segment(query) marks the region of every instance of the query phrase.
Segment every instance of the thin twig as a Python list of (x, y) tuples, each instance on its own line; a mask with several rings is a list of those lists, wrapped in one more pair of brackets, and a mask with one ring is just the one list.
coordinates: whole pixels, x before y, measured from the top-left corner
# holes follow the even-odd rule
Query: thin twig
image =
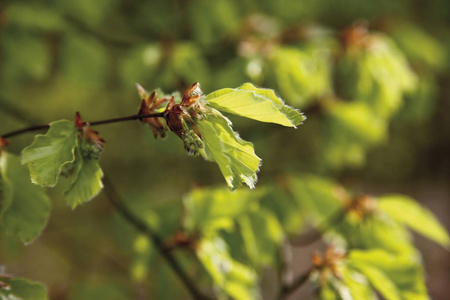
[(304, 285), (308, 280), (310, 276), (313, 269), (312, 268), (303, 273), (293, 281), (290, 285), (286, 285), (282, 287), (279, 295), (279, 299), (284, 299), (288, 297), (293, 293)]
[[(147, 114), (141, 115), (137, 114), (129, 116), (109, 119), (96, 121), (92, 122), (84, 122), (84, 124), (90, 124), (91, 126), (107, 124), (122, 122), (134, 120), (139, 120), (147, 118), (152, 118), (163, 117), (163, 113), (156, 113), (152, 114)], [(4, 139), (13, 137), (24, 133), (43, 130), (49, 128), (49, 124), (42, 124), (40, 125), (35, 125), (20, 129), (6, 133), (0, 136)]]
[(103, 180), (104, 184), (104, 191), (111, 203), (124, 218), (138, 230), (147, 236), (151, 240), (158, 251), (167, 262), (189, 291), (194, 299), (210, 299), (210, 298), (202, 294), (188, 275), (187, 275), (171, 252), (166, 249), (163, 239), (148, 226), (148, 224), (139, 219), (123, 202), (115, 188), (106, 175)]

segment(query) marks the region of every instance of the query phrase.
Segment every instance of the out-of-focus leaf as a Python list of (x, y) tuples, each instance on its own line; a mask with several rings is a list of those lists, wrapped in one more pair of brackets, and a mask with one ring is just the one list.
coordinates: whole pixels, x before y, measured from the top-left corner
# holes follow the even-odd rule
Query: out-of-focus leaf
[(384, 272), (370, 265), (361, 263), (362, 262), (357, 262), (351, 265), (358, 270), (367, 277), (371, 284), (385, 299), (390, 300), (400, 300), (401, 298), (398, 291), (396, 286)]
[(236, 261), (229, 255), (226, 243), (221, 238), (216, 236), (209, 239), (202, 240), (197, 249), (197, 254), (202, 264), (212, 278), (216, 286), (224, 293), (237, 300), (256, 299), (260, 299), (257, 286), (257, 277), (254, 270)]
[(444, 46), (436, 38), (419, 27), (412, 24), (404, 24), (406, 25), (395, 26), (390, 34), (407, 57), (412, 61), (421, 63), (437, 71), (442, 71), (448, 66), (447, 57)]
[(20, 163), (20, 158), (12, 154), (3, 151), (0, 155), (0, 181), (2, 184), (2, 203), (0, 213), (1, 229), (7, 233), (18, 237), (23, 243), (28, 244), (32, 242), (38, 237), (45, 226), (46, 226), (50, 210), (50, 202), (43, 188), (35, 185), (30, 180), (27, 168)]
[[(194, 39), (204, 46), (211, 46), (219, 41), (218, 37), (224, 36), (222, 37), (233, 35), (240, 24), (239, 16), (238, 16), (236, 4), (232, 1), (220, 0), (216, 1), (214, 5), (210, 5), (209, 0), (200, 0), (194, 2), (190, 5), (188, 7), (189, 16), (188, 17), (191, 22)], [(200, 13), (203, 17), (198, 17)]]
[(27, 4), (19, 3), (13, 3), (6, 7), (5, 13), (7, 22), (5, 23), (21, 27), (25, 29), (48, 31), (59, 31), (65, 27), (65, 22), (59, 13), (55, 10), (49, 7), (41, 6), (28, 3)]
[(43, 285), (33, 282), (23, 278), (15, 278), (11, 279), (7, 278), (0, 278), (1, 281), (9, 285), (9, 288), (0, 288), (0, 298), (5, 299), (36, 300), (48, 300), (46, 289)]
[(241, 231), (246, 249), (249, 256), (254, 265), (258, 267), (273, 265), (276, 260), (276, 255), (284, 235), (281, 225), (271, 211), (261, 208), (256, 211), (247, 213), (238, 219), (239, 227)]
[[(348, 289), (351, 295), (350, 299), (366, 299), (368, 300), (375, 299), (375, 295), (370, 286), (366, 278), (361, 274), (351, 269), (346, 266), (341, 269), (343, 279), (343, 283)], [(345, 299), (348, 297), (348, 293), (345, 290), (345, 293), (341, 292), (339, 293), (342, 298)]]
[(401, 299), (413, 300), (420, 299), (429, 299), (424, 281), (424, 274), (419, 260), (416, 255), (398, 255), (392, 254), (382, 249), (375, 249), (366, 251), (356, 250), (351, 251), (348, 258), (354, 263), (362, 265), (370, 265), (384, 272), (391, 281), (395, 284), (400, 295)]
[(203, 119), (195, 123), (202, 137), (204, 144), (203, 155), (206, 160), (215, 161), (218, 165), (229, 187), (233, 190), (239, 187), (245, 182), (250, 188), (254, 188), (257, 178), (256, 172), (258, 172), (261, 160), (255, 153), (252, 144), (243, 140), (232, 130), (230, 121), (218, 112), (214, 110)]
[(71, 183), (69, 188), (65, 191), (64, 195), (68, 203), (71, 207), (73, 209), (79, 205), (89, 201), (99, 193), (103, 187), (102, 181), (103, 173), (98, 163), (98, 159), (92, 159), (85, 157), (78, 153), (77, 158), (74, 163), (74, 170), (71, 176)]
[(194, 190), (185, 197), (183, 201), (186, 209), (185, 224), (186, 228), (191, 231), (197, 229), (204, 231), (213, 232), (219, 229), (231, 229), (234, 225), (235, 220), (241, 215), (248, 211), (251, 206), (260, 198), (262, 193), (258, 191), (238, 190), (231, 192), (227, 189), (221, 188), (213, 188), (209, 189), (198, 189)]
[(2, 49), (2, 62), (1, 75), (6, 79), (25, 79), (44, 80), (49, 76), (50, 72), (51, 58), (49, 49), (46, 48), (45, 42), (41, 37), (21, 32), (10, 32), (6, 31), (2, 33), (1, 43)]
[(291, 104), (302, 108), (311, 103), (314, 98), (325, 95), (330, 93), (331, 89), (331, 73), (329, 55), (329, 50), (325, 49), (318, 49), (312, 48), (308, 51), (300, 49), (284, 47), (280, 47), (275, 52), (274, 56), (270, 61), (273, 71), (274, 79), (282, 96)]
[(378, 115), (384, 118), (390, 118), (401, 106), (403, 102), (402, 96), (405, 92), (409, 92), (415, 90), (417, 82), (416, 76), (410, 68), (406, 59), (402, 53), (388, 37), (378, 34), (374, 34), (371, 37), (370, 47), (351, 49), (345, 53), (339, 62), (337, 67), (338, 71), (338, 79), (341, 89), (342, 97), (352, 100), (368, 104), (372, 110)]
[(256, 120), (263, 122), (267, 122), (274, 123), (289, 127), (295, 127), (301, 124), (306, 118), (298, 111), (284, 104), (283, 100), (278, 97), (273, 90), (258, 88), (250, 83), (246, 83), (235, 89), (228, 88), (219, 90), (209, 94), (205, 98), (208, 102), (210, 106), (221, 111), (230, 113)]
[(90, 280), (75, 282), (71, 287), (69, 291), (67, 299), (71, 300), (86, 299), (84, 300), (107, 299), (124, 300), (132, 298), (132, 292), (121, 282), (117, 280), (109, 279), (111, 280)]
[(91, 26), (97, 26), (101, 24), (112, 10), (118, 3), (120, 1), (114, 0), (97, 0), (99, 1), (81, 0), (74, 1), (68, 0), (60, 0), (55, 2), (57, 7), (66, 14), (70, 15), (75, 18), (79, 18), (82, 22), (86, 23)]
[(331, 180), (317, 176), (305, 174), (301, 175), (291, 175), (288, 180), (290, 190), (299, 206), (301, 207), (304, 217), (316, 224), (328, 219), (334, 214), (343, 209), (344, 199), (346, 195), (344, 190)]
[(395, 220), (406, 225), (412, 229), (438, 243), (447, 248), (450, 246), (450, 238), (446, 230), (429, 210), (423, 207), (411, 198), (401, 195), (387, 195), (379, 198), (379, 203), (380, 209), (386, 212)]
[(73, 122), (65, 120), (62, 120), (51, 123), (47, 133), (43, 135), (37, 135), (33, 143), (22, 151), (22, 164), (27, 164), (29, 168), (32, 182), (39, 185), (48, 186), (52, 187), (56, 185), (60, 172), (65, 166), (72, 163), (75, 159), (75, 148), (77, 145), (77, 136), (78, 132)]
[(78, 83), (89, 86), (101, 86), (105, 81), (109, 66), (109, 58), (107, 50), (101, 42), (94, 38), (89, 36), (74, 32), (70, 34), (66, 34), (62, 42), (61, 55), (61, 70), (62, 74)]
[[(133, 48), (124, 56), (120, 64), (120, 75), (125, 87), (127, 86), (131, 87), (137, 82), (150, 82), (154, 77), (163, 55), (159, 44), (154, 43), (150, 43), (145, 45), (140, 45)], [(152, 84), (157, 84), (152, 82)]]
[(190, 43), (179, 43), (174, 46), (173, 51), (171, 55), (170, 62), (170, 68), (178, 78), (182, 79), (185, 83), (187, 85), (191, 84), (195, 82), (201, 82), (204, 88), (209, 88), (211, 75), (208, 64), (204, 57), (204, 55), (201, 50), (196, 44)]

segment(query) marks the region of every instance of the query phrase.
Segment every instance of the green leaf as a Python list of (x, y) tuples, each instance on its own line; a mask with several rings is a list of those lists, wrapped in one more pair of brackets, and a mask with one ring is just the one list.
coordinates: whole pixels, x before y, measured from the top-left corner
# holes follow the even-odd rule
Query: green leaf
[(29, 244), (37, 238), (47, 223), (50, 210), (50, 202), (43, 188), (32, 184), (29, 178), (29, 174), (27, 168), (21, 165), (19, 157), (3, 151), (0, 156), (0, 176), (3, 190), (2, 203), (0, 214), (1, 227), (7, 234), (16, 235), (24, 244)]
[(240, 217), (238, 220), (243, 238), (245, 247), (250, 258), (253, 264), (257, 267), (272, 265), (276, 262), (276, 255), (279, 249), (279, 246), (284, 236), (282, 228), (277, 219), (271, 211), (261, 208), (260, 208), (255, 211), (250, 212)]
[(98, 159), (91, 159), (78, 154), (74, 166), (75, 170), (72, 176), (72, 181), (70, 186), (64, 193), (66, 199), (69, 205), (74, 209), (79, 205), (89, 201), (99, 193), (103, 187), (101, 179), (103, 177), (103, 173), (98, 163)]
[(60, 120), (50, 124), (50, 128), (45, 135), (37, 135), (33, 143), (22, 151), (22, 164), (27, 164), (29, 168), (32, 182), (39, 185), (48, 186), (52, 187), (56, 185), (60, 172), (65, 165), (72, 163), (75, 159), (75, 148), (77, 145), (77, 130), (73, 122), (65, 120)]
[(415, 255), (408, 254), (396, 255), (381, 249), (374, 249), (365, 251), (357, 250), (350, 251), (349, 258), (353, 264), (372, 266), (382, 271), (395, 285), (400, 295), (401, 299), (409, 299), (413, 300), (420, 299), (429, 299), (424, 281), (424, 276), (422, 268), (420, 264), (420, 259)]
[(400, 300), (401, 298), (398, 291), (396, 286), (384, 272), (370, 265), (359, 262), (357, 262), (351, 265), (358, 270), (367, 277), (371, 284), (385, 299), (390, 300)]
[(387, 195), (379, 198), (379, 207), (386, 212), (395, 220), (408, 226), (412, 229), (434, 241), (440, 244), (448, 249), (450, 246), (450, 238), (446, 230), (431, 212), (412, 199), (402, 195)]
[(186, 209), (185, 224), (186, 228), (190, 231), (198, 230), (212, 232), (222, 229), (230, 229), (234, 226), (234, 222), (236, 218), (248, 211), (249, 207), (257, 201), (261, 194), (260, 190), (255, 191), (239, 190), (232, 192), (225, 188), (212, 188), (208, 189), (197, 189), (188, 194), (183, 200)]
[(255, 299), (260, 299), (257, 287), (257, 277), (254, 270), (236, 261), (229, 255), (227, 245), (221, 238), (216, 236), (214, 238), (202, 240), (197, 249), (197, 254), (202, 264), (212, 278), (215, 284), (222, 292), (227, 294), (233, 298), (238, 300)]
[(256, 155), (252, 144), (243, 140), (232, 130), (230, 121), (217, 111), (213, 110), (206, 118), (195, 123), (201, 134), (204, 145), (203, 153), (204, 158), (211, 161), (215, 161), (218, 165), (229, 187), (233, 190), (239, 187), (244, 183), (254, 189), (257, 178), (256, 174), (259, 170), (261, 159)]
[(0, 277), (0, 281), (1, 281), (9, 285), (9, 289), (0, 288), (0, 298), (7, 300), (11, 299), (28, 300), (48, 300), (46, 289), (43, 285), (21, 278), (15, 278), (11, 279)]
[(207, 95), (206, 98), (210, 106), (221, 111), (230, 113), (256, 120), (264, 122), (274, 123), (289, 127), (295, 127), (301, 124), (306, 118), (298, 111), (284, 104), (283, 100), (278, 97), (273, 90), (258, 88), (250, 83), (246, 83), (235, 89), (227, 88), (216, 91)]

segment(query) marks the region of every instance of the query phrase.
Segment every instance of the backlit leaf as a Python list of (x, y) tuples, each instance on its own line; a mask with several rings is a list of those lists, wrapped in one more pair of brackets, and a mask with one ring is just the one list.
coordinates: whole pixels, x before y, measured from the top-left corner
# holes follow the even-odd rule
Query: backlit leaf
[(305, 118), (300, 112), (284, 104), (283, 100), (277, 96), (273, 90), (258, 88), (250, 83), (247, 83), (235, 89), (229, 88), (219, 90), (207, 95), (206, 98), (210, 106), (221, 111), (230, 113), (264, 122), (276, 123), (284, 126), (293, 127), (300, 125)]
[(429, 210), (419, 204), (419, 203), (408, 197), (400, 195), (387, 195), (380, 198), (379, 203), (380, 208), (389, 214), (395, 220), (408, 226), (412, 229), (423, 235), (447, 248), (450, 246), (450, 238), (446, 230)]
[(240, 187), (243, 183), (247, 184), (250, 188), (254, 188), (257, 178), (256, 172), (258, 172), (261, 160), (255, 153), (252, 144), (241, 139), (232, 129), (229, 120), (227, 119), (217, 111), (213, 111), (205, 118), (195, 123), (201, 134), (204, 145), (204, 150), (203, 154), (204, 158), (211, 161), (215, 161), (218, 165), (228, 185), (232, 190)]

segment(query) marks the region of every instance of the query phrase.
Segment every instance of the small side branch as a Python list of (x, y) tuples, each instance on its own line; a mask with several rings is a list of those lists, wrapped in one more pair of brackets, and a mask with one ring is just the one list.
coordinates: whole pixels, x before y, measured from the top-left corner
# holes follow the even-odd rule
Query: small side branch
[(297, 290), (303, 286), (308, 280), (311, 274), (312, 270), (312, 268), (307, 271), (295, 279), (292, 283), (288, 285), (284, 285), (281, 289), (279, 296), (279, 299), (285, 299), (291, 295)]
[(111, 203), (121, 215), (125, 219), (139, 231), (146, 235), (153, 243), (155, 247), (170, 266), (189, 291), (194, 299), (210, 299), (210, 298), (202, 294), (191, 279), (185, 272), (169, 249), (167, 249), (162, 238), (149, 227), (149, 225), (141, 220), (124, 204), (115, 188), (109, 179), (105, 176), (103, 180), (104, 182), (104, 191)]
[[(134, 120), (139, 120), (149, 118), (154, 118), (163, 117), (163, 113), (156, 113), (152, 114), (138, 115), (139, 114), (129, 116), (109, 119), (90, 122), (84, 122), (85, 124), (88, 123), (92, 126), (107, 124), (116, 123)], [(35, 125), (24, 128), (6, 133), (0, 136), (5, 139), (20, 135), (24, 133), (37, 131), (44, 130), (49, 128), (49, 124), (43, 124), (39, 125)]]

